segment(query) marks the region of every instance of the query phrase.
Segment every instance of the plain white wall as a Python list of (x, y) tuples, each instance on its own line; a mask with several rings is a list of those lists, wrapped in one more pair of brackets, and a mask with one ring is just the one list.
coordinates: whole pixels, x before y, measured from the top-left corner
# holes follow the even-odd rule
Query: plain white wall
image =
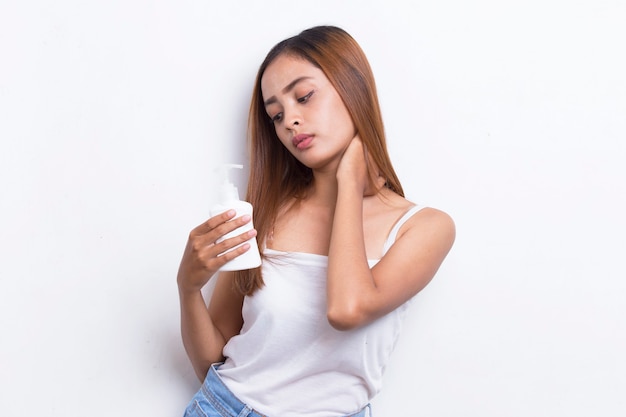
[(206, 218), (214, 197), (214, 169), (220, 161), (245, 162), (244, 140), (247, 105), (256, 68), (273, 43), (315, 24), (336, 24), (351, 32), (369, 56), (377, 78), (392, 157), (408, 194), (414, 201), (447, 210), (457, 222), (458, 241), (434, 281), (418, 297), (389, 367), (383, 391), (374, 403), (376, 416), (623, 416), (626, 412), (626, 269), (623, 256), (626, 248), (626, 65), (624, 51), (626, 8), (622, 1), (407, 1), (227, 2), (205, 1), (154, 2), (134, 0), (101, 2), (1, 0), (0, 17), (0, 415), (179, 416), (198, 385), (180, 343), (175, 275), (188, 231)]

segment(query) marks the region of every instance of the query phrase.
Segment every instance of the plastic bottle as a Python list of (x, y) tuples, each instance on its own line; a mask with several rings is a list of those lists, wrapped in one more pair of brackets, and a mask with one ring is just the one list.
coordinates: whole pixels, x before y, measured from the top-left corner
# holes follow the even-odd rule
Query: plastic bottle
[[(240, 217), (247, 214), (252, 218), (253, 212), (253, 208), (251, 204), (240, 199), (237, 187), (233, 183), (229, 181), (228, 172), (229, 168), (235, 168), (242, 169), (243, 165), (233, 164), (226, 164), (222, 166), (223, 172), (223, 183), (220, 188), (220, 193), (219, 203), (212, 207), (210, 211), (212, 217), (231, 209), (236, 211), (236, 217)], [(256, 236), (241, 244), (250, 243), (250, 249), (241, 255), (231, 260), (221, 267), (219, 271), (237, 271), (255, 268), (261, 265), (261, 260), (258, 248)], [(236, 236), (253, 229), (253, 220), (227, 234), (218, 240), (218, 242), (225, 239)], [(229, 251), (219, 254), (220, 256)], [(228, 251), (235, 249), (234, 247)]]

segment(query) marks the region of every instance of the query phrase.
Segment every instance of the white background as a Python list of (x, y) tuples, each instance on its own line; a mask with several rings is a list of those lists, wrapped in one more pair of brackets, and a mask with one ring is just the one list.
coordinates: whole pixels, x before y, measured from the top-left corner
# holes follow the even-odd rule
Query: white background
[(458, 240), (434, 281), (418, 296), (387, 373), (383, 391), (374, 402), (376, 417), (626, 416), (626, 219), (626, 57), (626, 7), (624, 1), (379, 1), (251, 2), (113, 0), (105, 2), (0, 0), (0, 416), (179, 416), (198, 385), (181, 345), (175, 275), (189, 229), (204, 221), (214, 200), (215, 168), (222, 161), (245, 163), (245, 121), (254, 74), (267, 50), (280, 40), (314, 24), (338, 24), (355, 36), (369, 57), (377, 79), (393, 161), (410, 199), (448, 211), (457, 222)]

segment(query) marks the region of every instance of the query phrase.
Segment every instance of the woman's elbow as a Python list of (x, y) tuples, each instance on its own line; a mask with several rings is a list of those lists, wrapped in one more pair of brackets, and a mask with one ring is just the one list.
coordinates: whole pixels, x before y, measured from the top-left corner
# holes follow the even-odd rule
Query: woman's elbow
[(365, 317), (358, 307), (348, 307), (344, 306), (343, 308), (329, 308), (327, 311), (327, 319), (330, 325), (335, 329), (341, 331), (347, 331), (355, 329), (365, 324)]

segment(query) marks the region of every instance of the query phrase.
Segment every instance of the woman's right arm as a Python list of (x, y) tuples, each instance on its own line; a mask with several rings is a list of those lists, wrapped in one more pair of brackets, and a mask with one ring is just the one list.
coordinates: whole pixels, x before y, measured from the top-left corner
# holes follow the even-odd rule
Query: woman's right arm
[(191, 232), (179, 269), (177, 280), (179, 292), (181, 312), (181, 331), (184, 346), (198, 378), (203, 380), (211, 364), (223, 360), (222, 350), (227, 341), (240, 330), (242, 323), (241, 309), (244, 297), (233, 290), (231, 274), (225, 273), (220, 274), (214, 290), (211, 303), (208, 309), (201, 291), (209, 280), (225, 263), (248, 250), (249, 244), (245, 244), (221, 256), (218, 255), (248, 240), (256, 234), (255, 229), (230, 239), (215, 243), (220, 237), (250, 221), (247, 215), (230, 221), (234, 216), (234, 212), (230, 211), (214, 217), (196, 228)]

